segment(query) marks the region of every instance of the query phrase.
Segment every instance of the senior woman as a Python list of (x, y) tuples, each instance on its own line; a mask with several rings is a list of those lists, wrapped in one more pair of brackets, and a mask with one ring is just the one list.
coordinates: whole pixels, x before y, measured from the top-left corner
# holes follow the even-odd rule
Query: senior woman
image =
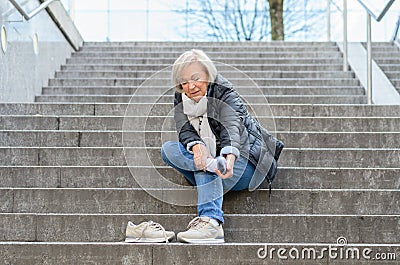
[(176, 89), (174, 103), (174, 118), (179, 138), (178, 142), (169, 141), (162, 144), (161, 152), (164, 162), (179, 171), (188, 181), (191, 185), (196, 186), (198, 193), (198, 199), (197, 206), (198, 216), (189, 223), (188, 230), (177, 234), (178, 241), (189, 243), (224, 243), (224, 234), (222, 226), (224, 222), (222, 207), (224, 190), (254, 190), (266, 179), (270, 184), (277, 171), (277, 161), (284, 144), (272, 136), (249, 114), (239, 95), (233, 88), (231, 83), (218, 74), (215, 65), (203, 51), (193, 49), (182, 54), (175, 62), (173, 66), (172, 80)]

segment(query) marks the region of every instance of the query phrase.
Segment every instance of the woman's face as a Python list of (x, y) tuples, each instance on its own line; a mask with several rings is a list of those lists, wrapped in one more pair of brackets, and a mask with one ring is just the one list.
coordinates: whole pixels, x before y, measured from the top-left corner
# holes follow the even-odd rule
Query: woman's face
[(184, 68), (181, 73), (181, 78), (180, 83), (184, 92), (188, 98), (195, 100), (197, 102), (206, 94), (208, 85), (208, 75), (205, 69), (201, 64), (197, 62), (193, 62)]

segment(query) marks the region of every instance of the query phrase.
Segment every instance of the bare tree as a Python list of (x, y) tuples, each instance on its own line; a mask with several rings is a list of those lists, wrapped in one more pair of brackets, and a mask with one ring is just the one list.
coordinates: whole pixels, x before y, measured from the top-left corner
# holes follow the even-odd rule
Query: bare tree
[(283, 10), (283, 0), (268, 0), (269, 4), (269, 9), (271, 25), (271, 39), (274, 40), (284, 40), (284, 31)]
[(213, 39), (219, 41), (237, 41), (264, 40), (269, 36), (268, 17), (268, 7), (265, 0), (226, 0), (222, 1), (212, 0), (199, 0), (195, 1), (191, 1), (190, 6), (187, 10), (178, 10), (178, 12), (188, 12), (190, 16), (188, 25), (196, 34), (191, 33), (191, 37), (201, 36), (206, 34), (209, 39)]
[[(180, 14), (185, 14), (186, 29), (190, 28), (190, 32), (180, 33), (186, 35), (186, 39), (199, 40), (232, 41), (261, 41), (270, 38), (273, 40), (283, 40), (287, 37), (297, 36), (303, 32), (310, 32), (316, 35), (321, 34), (320, 26), (325, 24), (320, 22), (322, 17), (325, 13), (320, 11), (310, 12), (305, 9), (314, 9), (318, 0), (304, 0), (302, 1), (294, 0), (210, 0), (199, 0), (195, 1), (187, 1), (186, 7), (174, 11)], [(183, 28), (176, 28), (181, 31)]]
[(320, 39), (325, 40), (326, 34), (326, 2), (318, 0), (304, 0), (300, 1), (290, 0), (285, 0), (283, 13), (284, 15), (285, 40), (289, 39), (294, 39), (298, 40), (301, 39), (305, 41), (310, 40), (316, 40)]

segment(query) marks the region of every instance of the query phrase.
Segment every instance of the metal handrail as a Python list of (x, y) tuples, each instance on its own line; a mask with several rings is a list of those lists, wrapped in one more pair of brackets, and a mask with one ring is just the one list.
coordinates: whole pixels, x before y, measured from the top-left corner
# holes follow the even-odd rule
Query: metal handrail
[[(371, 25), (371, 16), (377, 21), (379, 22), (384, 16), (387, 12), (392, 4), (393, 4), (395, 0), (388, 0), (385, 4), (385, 6), (383, 10), (375, 10), (373, 9), (368, 6), (372, 4), (371, 3), (365, 0), (358, 0), (359, 3), (365, 8), (367, 15), (367, 96), (368, 104), (372, 104), (373, 100), (372, 75), (372, 48)], [(380, 12), (375, 12), (378, 11)]]
[(38, 14), (53, 2), (58, 0), (48, 0), (44, 2), (38, 7), (29, 13), (26, 13), (25, 11), (19, 3), (14, 0), (9, 0), (9, 1), (19, 12), (26, 20), (29, 20)]
[[(348, 26), (347, 17), (347, 0), (343, 0), (343, 8), (342, 12), (343, 18), (343, 71), (346, 71), (345, 72), (349, 70), (348, 61), (348, 43), (347, 36), (348, 38), (347, 29), (347, 24)], [(331, 34), (330, 30), (331, 26), (331, 0), (327, 0), (327, 37), (328, 41), (331, 41)]]
[[(383, 10), (377, 10), (375, 6), (372, 5), (372, 7), (369, 5), (371, 5), (370, 0), (369, 1), (363, 0), (358, 0), (358, 1), (365, 9), (375, 20), (379, 22), (385, 15), (389, 9), (395, 1), (396, 0), (388, 0), (385, 4), (385, 6)], [(378, 13), (376, 12), (379, 11)]]
[[(374, 12), (374, 9), (368, 8), (367, 4), (363, 2), (364, 0), (358, 0), (365, 9), (367, 13), (367, 76), (367, 96), (368, 104), (372, 104), (373, 99), (372, 90), (372, 51), (371, 28), (371, 16), (375, 18), (375, 20), (379, 22), (387, 12), (395, 0), (387, 0), (385, 8), (378, 13)], [(343, 0), (343, 57), (343, 71), (348, 71), (348, 64), (347, 60), (348, 56), (347, 45), (348, 47), (347, 32), (347, 0)], [(400, 49), (400, 41), (397, 40), (397, 35), (400, 28), (400, 15), (399, 17), (394, 34), (392, 40)], [(328, 20), (328, 31), (327, 35), (329, 41), (330, 37), (330, 7), (331, 1), (327, 0), (327, 4), (328, 6), (327, 10)]]
[(400, 16), (399, 16), (396, 23), (395, 29), (393, 35), (391, 39), (392, 42), (395, 42), (397, 39), (398, 34), (400, 25)]
[(348, 61), (348, 34), (347, 30), (348, 26), (347, 11), (347, 0), (343, 0), (343, 71), (345, 72), (349, 70)]

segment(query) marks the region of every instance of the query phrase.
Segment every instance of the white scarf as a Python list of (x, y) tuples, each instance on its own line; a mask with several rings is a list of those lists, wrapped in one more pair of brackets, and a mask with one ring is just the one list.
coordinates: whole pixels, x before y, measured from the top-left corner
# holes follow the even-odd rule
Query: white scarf
[(205, 144), (210, 154), (214, 157), (216, 156), (216, 138), (212, 131), (208, 122), (207, 115), (207, 105), (208, 101), (206, 96), (202, 97), (199, 102), (197, 102), (187, 97), (185, 93), (182, 93), (183, 107), (183, 111), (188, 117), (190, 123), (195, 129)]

